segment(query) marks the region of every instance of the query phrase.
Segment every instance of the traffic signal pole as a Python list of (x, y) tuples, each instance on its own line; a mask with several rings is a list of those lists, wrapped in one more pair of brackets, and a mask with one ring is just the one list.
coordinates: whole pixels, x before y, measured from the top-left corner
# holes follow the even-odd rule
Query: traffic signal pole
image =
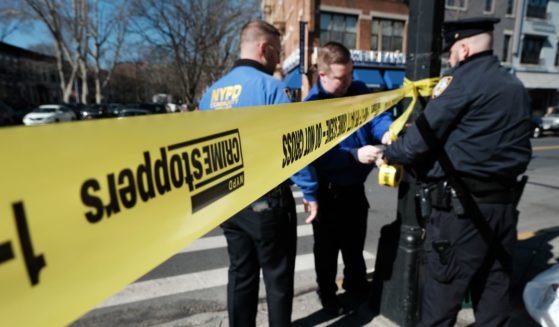
[[(392, 223), (382, 227), (377, 252), (371, 306), (382, 315), (400, 326), (414, 326), (419, 318), (421, 294), (422, 274), (422, 246), (424, 235), (420, 214), (418, 199), (416, 195), (419, 190), (418, 184), (413, 172), (408, 169), (399, 187), (398, 196), (397, 219)], [(440, 73), (441, 35), (442, 22), (444, 18), (444, 1), (438, 0), (409, 0), (408, 43), (406, 65), (406, 79), (415, 81), (431, 77), (438, 77)], [(414, 120), (424, 108), (429, 98), (424, 98), (417, 101), (410, 119)], [(405, 109), (412, 100), (407, 97), (402, 103)]]

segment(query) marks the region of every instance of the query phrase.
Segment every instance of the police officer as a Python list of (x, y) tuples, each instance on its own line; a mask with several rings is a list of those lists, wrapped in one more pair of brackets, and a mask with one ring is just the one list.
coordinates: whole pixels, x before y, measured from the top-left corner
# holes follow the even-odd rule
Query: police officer
[[(515, 242), (518, 213), (515, 208), (515, 189), (517, 176), (525, 171), (531, 157), (529, 97), (521, 82), (500, 65), (499, 59), (492, 54), (492, 31), (497, 18), (483, 17), (443, 23), (445, 51), (449, 51), (450, 70), (443, 75), (423, 113), (397, 141), (388, 147), (376, 163), (403, 164), (416, 171), (426, 190), (431, 210), (426, 223), (426, 237), (424, 242), (427, 270), (419, 326), (453, 326), (468, 288), (471, 292), (477, 326), (507, 326), (510, 318), (509, 291), (511, 268), (506, 259), (511, 257)], [(473, 207), (463, 207), (464, 201), (457, 201), (456, 190), (448, 184), (449, 180), (459, 180), (473, 199), (473, 205), (479, 209), (477, 216)], [(444, 148), (448, 165), (442, 164), (442, 151), (428, 146), (428, 128), (433, 133), (431, 139), (436, 139)], [(454, 167), (453, 176), (448, 176), (448, 169), (442, 166)]]
[[(312, 163), (311, 167), (316, 170), (318, 181), (318, 201), (321, 205), (316, 219), (312, 221), (313, 226), (315, 267), (320, 299), (325, 310), (333, 314), (340, 314), (346, 311), (340, 304), (336, 296), (337, 288), (336, 281), (338, 253), (341, 251), (344, 262), (344, 275), (343, 288), (351, 294), (361, 297), (367, 295), (369, 287), (366, 277), (366, 267), (363, 255), (367, 226), (367, 221), (369, 204), (365, 195), (364, 182), (373, 167), (380, 150), (371, 144), (378, 144), (384, 139), (385, 144), (388, 140), (388, 129), (393, 120), (389, 113), (383, 113), (366, 124), (340, 143), (334, 148)], [(303, 101), (309, 101), (365, 94), (371, 92), (363, 82), (352, 80), (353, 65), (349, 50), (338, 42), (328, 42), (320, 50), (317, 58), (318, 80)]]
[[(296, 214), (294, 200), (288, 183), (284, 182), (229, 219), (221, 225), (227, 241), (230, 263), (228, 277), (228, 310), (230, 326), (255, 326), (258, 300), (259, 279), (260, 269), (262, 269), (266, 291), (269, 321), (269, 326), (290, 326), (291, 320), (293, 293), (294, 267), (296, 251)], [(200, 110), (211, 110), (237, 108), (247, 106), (270, 105), (290, 102), (284, 84), (271, 76), (280, 58), (280, 33), (275, 27), (263, 21), (250, 21), (242, 27), (240, 39), (240, 57), (231, 71), (211, 86), (201, 99)], [(317, 209), (316, 198), (312, 191), (302, 185), (302, 190), (311, 207), (310, 220), (316, 215)], [(292, 178), (295, 182), (312, 176), (304, 170)]]

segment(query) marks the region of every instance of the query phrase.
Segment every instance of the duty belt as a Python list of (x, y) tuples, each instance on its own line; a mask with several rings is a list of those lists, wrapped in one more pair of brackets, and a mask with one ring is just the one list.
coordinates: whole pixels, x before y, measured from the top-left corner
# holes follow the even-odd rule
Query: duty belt
[[(465, 184), (468, 188), (472, 196), (476, 203), (497, 203), (504, 204), (513, 203), (515, 200), (515, 184), (508, 186), (502, 183), (493, 181), (489, 181), (471, 178), (462, 178)], [(428, 183), (423, 185), (425, 196), (427, 196), (430, 203), (434, 208), (448, 210), (452, 205), (456, 197), (454, 191), (449, 185), (447, 181), (440, 181), (435, 183)]]
[(253, 210), (258, 212), (266, 209), (279, 207), (284, 208), (289, 206), (292, 202), (292, 195), (290, 186), (288, 181), (286, 181), (276, 186), (268, 192), (256, 200), (251, 203), (250, 206)]
[(513, 203), (515, 200), (515, 193), (518, 187), (518, 183), (515, 178), (501, 178), (497, 177), (489, 178), (483, 178), (464, 176), (461, 179), (465, 185), (471, 192), (477, 203)]

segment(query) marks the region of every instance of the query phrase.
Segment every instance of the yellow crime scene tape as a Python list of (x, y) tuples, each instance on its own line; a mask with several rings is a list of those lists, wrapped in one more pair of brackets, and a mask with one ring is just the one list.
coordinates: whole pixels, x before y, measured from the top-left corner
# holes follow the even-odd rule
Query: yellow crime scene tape
[[(433, 89), (439, 80), (439, 78), (424, 79), (416, 82), (412, 82), (406, 78), (404, 80), (404, 88), (407, 91), (406, 96), (410, 97), (413, 99), (401, 116), (392, 123), (389, 129), (392, 142), (395, 141), (399, 133), (408, 121), (411, 114), (416, 103), (418, 96), (426, 97), (431, 95)], [(378, 173), (378, 183), (383, 186), (395, 187), (399, 186), (404, 174), (403, 167), (399, 165), (385, 165), (380, 166)]]
[(4, 128), (0, 130), (0, 147), (2, 156), (0, 177), (0, 326), (61, 326), (69, 323), (132, 282), (307, 165), (375, 116), (392, 107), (416, 88), (412, 82), (401, 89), (356, 97), (272, 106), (208, 112), (198, 112), (88, 121), (31, 127)]

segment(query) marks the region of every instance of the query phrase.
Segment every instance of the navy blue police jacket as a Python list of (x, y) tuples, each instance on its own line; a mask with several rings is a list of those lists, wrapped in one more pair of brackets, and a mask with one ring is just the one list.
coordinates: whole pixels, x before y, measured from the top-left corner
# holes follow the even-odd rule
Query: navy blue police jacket
[[(311, 167), (315, 169), (319, 180), (331, 182), (335, 186), (349, 186), (363, 184), (371, 170), (374, 168), (374, 164), (370, 165), (363, 164), (358, 161), (357, 153), (358, 149), (366, 145), (380, 144), (383, 136), (388, 129), (393, 120), (390, 113), (384, 112), (362, 126), (333, 148), (312, 163)], [(328, 99), (334, 98), (334, 96), (325, 91), (318, 80), (303, 101), (308, 101)], [(360, 81), (353, 81), (348, 90), (345, 96), (355, 96), (370, 93), (366, 85)]]
[[(426, 119), (440, 141), (444, 143), (444, 148), (454, 167), (460, 175), (481, 178), (497, 178), (508, 180), (514, 178), (525, 171), (531, 157), (529, 96), (521, 82), (500, 65), (499, 61), (489, 50), (468, 58), (446, 72), (433, 90), (433, 94), (424, 111)], [(385, 150), (385, 159), (391, 164), (413, 165), (418, 170), (420, 178), (439, 179), (446, 177), (437, 159), (438, 154), (431, 151), (422, 137), (416, 125), (412, 124), (405, 134)]]
[[(259, 106), (290, 103), (286, 87), (284, 83), (267, 73), (263, 65), (255, 61), (246, 59), (241, 59), (236, 61), (234, 66), (231, 71), (214, 83), (205, 93), (202, 97), (199, 105), (200, 111), (239, 108), (253, 106)], [(298, 186), (304, 194), (304, 198), (309, 201), (316, 201), (316, 176), (314, 171), (306, 167), (290, 178)]]

